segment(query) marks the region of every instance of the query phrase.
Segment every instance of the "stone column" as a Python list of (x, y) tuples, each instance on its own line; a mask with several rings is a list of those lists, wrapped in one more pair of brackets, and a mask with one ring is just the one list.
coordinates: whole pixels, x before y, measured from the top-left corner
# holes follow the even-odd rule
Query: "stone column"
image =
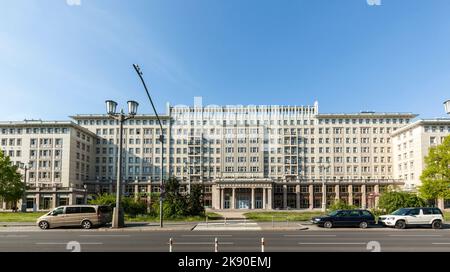
[(340, 200), (340, 185), (335, 185), (335, 200), (336, 202)]
[(314, 192), (313, 185), (311, 184), (308, 189), (309, 189), (309, 209), (313, 209), (314, 207)]
[(220, 209), (224, 209), (224, 188), (219, 188), (220, 192), (220, 202), (219, 207)]
[(287, 185), (283, 185), (283, 209), (287, 209)]
[(263, 188), (263, 201), (262, 208), (265, 210), (267, 206), (266, 203), (267, 200), (266, 195), (267, 191), (266, 188)]
[(251, 202), (250, 209), (255, 209), (255, 188), (251, 188)]
[(273, 205), (272, 201), (273, 197), (272, 188), (268, 188), (267, 191), (268, 202), (267, 206), (268, 204), (268, 209), (272, 210), (273, 209)]
[(296, 185), (296, 209), (300, 209), (300, 185)]
[(235, 192), (236, 188), (234, 186), (232, 189), (232, 193), (231, 197), (230, 206), (231, 209), (235, 209), (236, 208), (235, 205)]
[(377, 184), (375, 185), (374, 186), (375, 201), (374, 205), (375, 203), (375, 207), (373, 208), (377, 208), (379, 203), (379, 190), (380, 192), (379, 187), (379, 185)]
[(2, 209), (5, 210), (6, 210), (6, 204), (5, 200), (2, 200)]
[(74, 194), (72, 190), (71, 190), (69, 194), (69, 205), (74, 205), (75, 204), (73, 200), (74, 200)]
[(367, 207), (367, 199), (366, 188), (366, 184), (363, 184), (361, 187), (361, 205), (363, 209), (366, 209)]
[(349, 205), (353, 205), (353, 187), (352, 185), (348, 185), (348, 203)]

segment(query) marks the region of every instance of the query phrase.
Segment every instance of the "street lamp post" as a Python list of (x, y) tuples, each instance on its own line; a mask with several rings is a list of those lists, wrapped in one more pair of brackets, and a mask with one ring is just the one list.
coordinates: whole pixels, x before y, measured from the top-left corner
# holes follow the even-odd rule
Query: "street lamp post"
[(325, 178), (325, 172), (324, 170), (328, 169), (329, 166), (325, 166), (322, 164), (320, 164), (320, 168), (321, 168), (323, 173), (322, 178), (322, 200), (321, 211), (324, 212), (326, 211), (326, 195)]
[(84, 186), (85, 200), (86, 201), (84, 201), (86, 205), (87, 203), (87, 184), (84, 184), (83, 188)]
[[(160, 227), (163, 228), (163, 200), (165, 195), (164, 180), (163, 182), (164, 175), (163, 177), (164, 169), (164, 138), (163, 127), (160, 119), (153, 102), (143, 78), (143, 74), (139, 66), (135, 64), (133, 64), (133, 66), (141, 81), (143, 85), (154, 112), (159, 124), (161, 132), (160, 136), (161, 150), (161, 161), (160, 182), (160, 216)], [(170, 175), (170, 170), (169, 173)]]
[(26, 193), (27, 177), (27, 173), (28, 169), (32, 167), (32, 166), (31, 162), (28, 162), (28, 164), (22, 163), (20, 163), (20, 168), (24, 170), (24, 184), (25, 190), (22, 196), (21, 211), (22, 212), (26, 212), (27, 210), (27, 200)]
[(136, 115), (138, 106), (139, 104), (135, 101), (128, 101), (128, 115), (124, 115), (123, 108), (120, 113), (116, 113), (117, 103), (111, 100), (106, 100), (107, 113), (110, 118), (117, 120), (119, 123), (119, 137), (118, 160), (117, 164), (116, 187), (116, 206), (113, 211), (112, 228), (118, 228), (123, 227), (124, 223), (124, 216), (120, 204), (121, 193), (122, 163), (123, 136), (123, 123), (127, 120), (132, 118)]
[(446, 101), (444, 103), (445, 112), (450, 115), (450, 99)]

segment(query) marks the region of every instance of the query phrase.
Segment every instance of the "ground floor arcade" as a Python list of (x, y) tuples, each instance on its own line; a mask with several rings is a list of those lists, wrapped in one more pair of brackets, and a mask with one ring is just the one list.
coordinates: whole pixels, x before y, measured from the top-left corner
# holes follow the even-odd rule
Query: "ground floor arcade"
[[(233, 179), (227, 180), (223, 179), (206, 183), (202, 183), (204, 196), (203, 203), (205, 207), (218, 210), (231, 209), (280, 210), (306, 210), (319, 209), (332, 205), (335, 201), (340, 200), (348, 204), (363, 208), (373, 208), (377, 206), (380, 194), (393, 185), (402, 185), (394, 182), (373, 180), (369, 181), (361, 180), (316, 182), (281, 182), (268, 179)], [(91, 195), (106, 193), (114, 193), (116, 190), (114, 182), (102, 182), (95, 181), (86, 183), (84, 188), (35, 188), (27, 192), (27, 209), (31, 211), (48, 210), (61, 205), (81, 204), (87, 202)], [(122, 188), (123, 195), (144, 201), (149, 205), (156, 199), (160, 190), (159, 183), (144, 181), (125, 182)], [(21, 204), (6, 203), (0, 200), (0, 210), (10, 210), (16, 205), (20, 210)], [(188, 195), (190, 184), (181, 182), (180, 192)]]

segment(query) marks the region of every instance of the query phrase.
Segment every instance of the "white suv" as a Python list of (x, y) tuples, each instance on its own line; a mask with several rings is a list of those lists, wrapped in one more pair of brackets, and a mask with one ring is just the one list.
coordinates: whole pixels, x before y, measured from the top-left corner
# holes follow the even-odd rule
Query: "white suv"
[(442, 228), (444, 220), (443, 214), (439, 208), (401, 208), (388, 215), (383, 215), (378, 218), (378, 223), (387, 226), (394, 227), (398, 229), (403, 229), (411, 225), (430, 225), (434, 229), (438, 229)]

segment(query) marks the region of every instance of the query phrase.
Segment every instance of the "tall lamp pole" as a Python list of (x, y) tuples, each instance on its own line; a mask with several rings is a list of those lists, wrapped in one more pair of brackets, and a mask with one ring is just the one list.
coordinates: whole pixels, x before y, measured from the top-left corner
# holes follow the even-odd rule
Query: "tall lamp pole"
[(123, 108), (120, 113), (116, 113), (117, 103), (111, 100), (106, 100), (107, 113), (110, 118), (117, 120), (119, 123), (119, 137), (118, 160), (117, 164), (116, 187), (116, 206), (113, 211), (112, 228), (120, 228), (124, 226), (124, 215), (122, 209), (120, 205), (121, 191), (122, 166), (123, 132), (123, 123), (127, 120), (132, 118), (136, 115), (138, 106), (139, 104), (135, 101), (128, 101), (128, 115), (124, 115)]
[(164, 169), (164, 140), (163, 127), (160, 119), (153, 102), (143, 78), (143, 74), (140, 68), (137, 64), (133, 64), (133, 66), (141, 81), (145, 90), (154, 112), (159, 124), (161, 132), (160, 136), (161, 150), (161, 161), (160, 182), (160, 204), (159, 202), (160, 210), (160, 227), (163, 228), (163, 200), (165, 195), (164, 180), (163, 182), (164, 175), (163, 177)]
[(446, 113), (450, 115), (450, 99), (444, 102), (444, 106)]
[(322, 180), (322, 200), (321, 211), (324, 212), (326, 211), (326, 193), (327, 195), (325, 184), (326, 178), (325, 180), (325, 175), (327, 170), (330, 166), (329, 167), (328, 162), (325, 167), (322, 163), (320, 163), (320, 167), (322, 170), (322, 175), (323, 173)]
[(24, 184), (25, 190), (22, 196), (21, 211), (22, 212), (26, 212), (27, 210), (27, 200), (26, 193), (27, 177), (27, 173), (28, 169), (32, 167), (32, 163), (30, 162), (27, 164), (21, 162), (19, 166), (20, 166), (20, 168), (24, 170)]

